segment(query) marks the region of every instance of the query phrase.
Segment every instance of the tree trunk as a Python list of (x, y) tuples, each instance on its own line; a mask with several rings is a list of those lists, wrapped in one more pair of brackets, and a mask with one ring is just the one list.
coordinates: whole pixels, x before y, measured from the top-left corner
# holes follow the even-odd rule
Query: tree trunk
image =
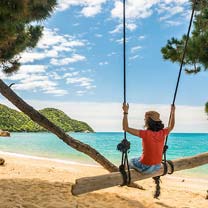
[(57, 136), (62, 140), (68, 145), (77, 150), (84, 153), (93, 159), (110, 172), (114, 172), (118, 171), (118, 167), (113, 164), (97, 151), (93, 148), (92, 147), (77, 140), (68, 135), (60, 128), (50, 121), (48, 119), (33, 108), (24, 101), (15, 93), (0, 79), (0, 93), (19, 109), (31, 118), (32, 120), (40, 125)]
[[(77, 179), (75, 185), (73, 185), (72, 190), (72, 194), (74, 195), (78, 195), (89, 192), (106, 188), (114, 186), (120, 185), (124, 182), (123, 181), (122, 175), (118, 172), (114, 173), (113, 173), (102, 175), (92, 177), (88, 177)], [(208, 152), (201, 154), (192, 157), (188, 157), (174, 160), (172, 161), (174, 165), (174, 171), (178, 171), (192, 168), (206, 164), (208, 164)], [(162, 175), (163, 173), (163, 166), (160, 170), (152, 174), (142, 174), (132, 169), (131, 172), (131, 180), (132, 182)], [(168, 164), (168, 169), (170, 168)]]

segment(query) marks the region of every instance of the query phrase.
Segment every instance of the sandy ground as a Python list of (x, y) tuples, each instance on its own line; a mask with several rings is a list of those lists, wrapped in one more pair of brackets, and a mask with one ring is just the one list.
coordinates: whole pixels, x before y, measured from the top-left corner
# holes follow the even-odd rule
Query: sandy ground
[(0, 208), (208, 208), (208, 200), (206, 198), (208, 187), (208, 178), (191, 177), (175, 174), (172, 176), (166, 176), (162, 178), (161, 189), (162, 193), (159, 200), (152, 198), (155, 186), (151, 178), (138, 183), (146, 189), (144, 190), (140, 190), (127, 187), (115, 187), (77, 196), (73, 196), (71, 193), (71, 187), (76, 178), (104, 174), (108, 172), (100, 167), (83, 166), (75, 164), (71, 165), (53, 161), (43, 160), (28, 158), (17, 157), (9, 155), (1, 155), (6, 161), (5, 165), (0, 167)]

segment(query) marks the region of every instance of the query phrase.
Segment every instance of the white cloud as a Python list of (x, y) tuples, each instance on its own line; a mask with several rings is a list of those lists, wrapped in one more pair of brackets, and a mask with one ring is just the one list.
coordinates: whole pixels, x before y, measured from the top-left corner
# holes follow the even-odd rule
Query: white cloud
[(133, 23), (127, 23), (126, 28), (127, 26), (127, 29), (131, 30), (129, 31), (134, 31), (137, 27), (137, 25)]
[(109, 32), (111, 34), (118, 33), (122, 31), (123, 25), (122, 24), (118, 24), (115, 28), (115, 29)]
[[(135, 30), (137, 26), (134, 22), (137, 19), (142, 19), (150, 17), (154, 12), (158, 12), (159, 15), (161, 15), (160, 19), (171, 19), (169, 20), (174, 21), (170, 18), (177, 14), (179, 15), (183, 15), (185, 11), (184, 10), (190, 9), (186, 7), (189, 1), (187, 0), (131, 0), (127, 0), (126, 3), (126, 14), (127, 24), (130, 19), (132, 21), (127, 28), (130, 30)], [(103, 8), (101, 7), (106, 3), (110, 1), (106, 0), (59, 0), (58, 3), (57, 11), (62, 11), (70, 8), (71, 7), (81, 7), (80, 12), (83, 16), (88, 17), (93, 17), (98, 14), (102, 12)], [(117, 18), (122, 19), (123, 13), (123, 5), (122, 1), (118, 0), (114, 0), (114, 6), (111, 11), (111, 18)], [(118, 32), (120, 28), (116, 28), (114, 32)], [(170, 23), (166, 22), (168, 24)]]
[(52, 46), (52, 49), (48, 51), (45, 52), (48, 53), (48, 57), (57, 57), (59, 52), (66, 52), (73, 51), (73, 49), (69, 47), (68, 47), (65, 45), (57, 45), (59, 46), (55, 45), (57, 46)]
[(114, 42), (117, 42), (119, 44), (123, 44), (123, 38), (119, 39), (118, 39)]
[(25, 79), (21, 81), (21, 83), (14, 85), (14, 87), (13, 88), (17, 90), (36, 90), (40, 88), (45, 89), (43, 90), (48, 90), (48, 86), (49, 88), (51, 87), (55, 87), (56, 85), (55, 83), (48, 80), (47, 81), (47, 77), (42, 77), (42, 79), (37, 80), (30, 78)]
[(146, 36), (142, 35), (137, 38), (140, 40), (142, 40), (146, 38), (144, 37)]
[(53, 88), (55, 89), (50, 89), (45, 91), (44, 93), (49, 94), (50, 94), (57, 96), (61, 96), (66, 95), (69, 93), (65, 90), (57, 89)]
[[(63, 66), (74, 63), (86, 60), (86, 57), (75, 52), (78, 47), (83, 47), (86, 45), (86, 41), (77, 39), (75, 36), (71, 36), (67, 34), (63, 35), (58, 34), (58, 30), (56, 29), (50, 30), (52, 29), (45, 28), (43, 32), (43, 36), (39, 42), (35, 51), (27, 52), (22, 54), (23, 60), (22, 58), (22, 63), (34, 62), (34, 61), (43, 59), (50, 58), (50, 64), (57, 66)], [(59, 96), (67, 94), (66, 90), (59, 89), (57, 81), (65, 77), (59, 73), (64, 70), (72, 70), (67, 65), (67, 69), (60, 69), (56, 72), (50, 70), (46, 71), (47, 66), (33, 65), (23, 65), (17, 74), (13, 78), (13, 80), (19, 80), (15, 87), (19, 90), (25, 90), (42, 91), (43, 93), (50, 94), (58, 95)], [(36, 75), (36, 80), (33, 80), (33, 83), (29, 83), (28, 80), (32, 82), (31, 77), (34, 76), (34, 73), (40, 73), (38, 77)], [(74, 76), (78, 74), (80, 72), (74, 72)], [(29, 76), (29, 70), (31, 70), (31, 74)]]
[[(134, 21), (137, 19), (142, 19), (150, 17), (155, 11), (156, 11), (163, 16), (160, 18), (170, 18), (176, 14), (182, 14), (186, 11), (184, 11), (185, 7), (189, 1), (187, 0), (133, 0), (130, 0), (126, 1), (126, 13), (127, 21), (130, 19)], [(102, 6), (109, 1), (107, 0), (59, 0), (58, 3), (57, 11), (62, 11), (74, 6), (75, 7), (81, 7), (80, 13), (86, 17), (93, 17), (98, 14), (102, 12)], [(122, 19), (123, 14), (122, 9), (123, 11), (123, 5), (122, 1), (118, 0), (114, 0), (114, 6), (112, 10), (111, 11), (111, 17), (116, 18)], [(136, 26), (136, 24), (132, 23), (132, 25), (128, 28), (134, 30)]]
[(66, 73), (64, 74), (63, 78), (76, 76), (80, 74), (79, 73), (77, 70), (76, 72)]
[(57, 11), (58, 10), (59, 11), (63, 11), (69, 8), (70, 8), (70, 6), (78, 5), (77, 4), (77, 0), (59, 0), (58, 3)]
[(76, 27), (80, 25), (80, 23), (74, 23), (73, 26)]
[(20, 61), (22, 64), (27, 63), (31, 63), (35, 61), (36, 60), (41, 60), (47, 57), (47, 54), (43, 53), (33, 52), (25, 52), (20, 54), (21, 58)]
[(46, 49), (61, 51), (62, 48), (63, 50), (64, 51), (69, 51), (75, 48), (76, 47), (80, 47), (85, 46), (85, 41), (77, 39), (76, 37), (68, 35), (60, 35), (56, 29), (51, 29), (45, 28), (43, 32), (43, 36), (39, 42), (38, 43), (37, 48), (42, 49), (40, 48)]
[[(35, 92), (42, 92), (48, 94), (52, 94), (56, 96), (61, 96), (67, 94), (67, 91), (65, 90), (58, 89), (58, 84), (53, 80), (57, 80), (61, 78), (60, 77), (57, 73), (54, 72), (50, 73), (47, 72), (47, 66), (41, 65), (23, 65), (19, 68), (21, 69), (16, 73), (10, 76), (5, 76), (3, 79), (12, 81), (16, 84), (14, 86), (13, 84), (13, 89), (18, 90), (30, 91)], [(49, 79), (52, 78), (52, 80)]]
[(180, 21), (175, 21), (168, 20), (164, 21), (167, 22), (165, 23), (171, 26), (177, 26), (182, 24), (182, 22)]
[(72, 41), (66, 41), (68, 42), (64, 43), (65, 46), (72, 47), (77, 47), (80, 46), (78, 47), (85, 46), (85, 43), (82, 41), (74, 40), (70, 40)]
[(100, 13), (101, 10), (101, 6), (99, 5), (94, 5), (92, 6), (84, 7), (81, 12), (84, 16), (88, 17), (92, 17), (99, 13)]
[[(155, 4), (159, 2), (159, 0), (148, 0), (150, 1), (142, 0), (130, 0), (126, 2), (126, 17), (129, 19), (136, 19), (145, 18), (149, 17), (152, 13), (152, 8)], [(122, 10), (123, 10), (123, 6), (122, 2), (118, 1), (115, 1), (115, 3), (114, 7), (111, 12), (112, 17), (116, 18), (120, 18), (121, 19), (123, 15)]]
[(63, 11), (70, 8), (72, 6), (78, 6), (82, 7), (82, 11), (81, 9), (80, 13), (87, 17), (94, 16), (98, 14), (102, 11), (102, 4), (103, 4), (108, 1), (106, 0), (73, 0), (59, 0), (57, 10), (59, 11)]
[[(123, 24), (119, 24), (115, 27), (116, 28), (108, 33), (112, 34), (118, 33), (122, 32), (123, 28)], [(127, 23), (126, 26), (126, 28), (130, 30), (131, 31), (135, 30), (137, 27), (137, 25), (133, 23)]]
[(85, 94), (87, 92), (84, 90), (80, 90), (76, 91), (76, 94), (79, 96), (81, 96)]
[[(20, 68), (20, 70), (14, 74), (13, 74), (9, 76), (5, 76), (1, 79), (4, 79), (16, 81), (23, 81), (23, 80), (28, 78), (29, 77), (34, 77), (34, 78), (38, 76), (38, 74), (41, 74), (45, 72), (47, 68), (46, 66), (42, 65), (22, 65)], [(40, 79), (40, 76), (39, 77)]]
[[(156, 10), (160, 16), (161, 14), (160, 20), (171, 19), (174, 15), (183, 16), (184, 12), (188, 12), (184, 10), (187, 10), (191, 8), (187, 6), (188, 0), (137, 0), (128, 0), (126, 3), (126, 15), (127, 21), (129, 20), (134, 21), (137, 19), (142, 19), (150, 17)], [(111, 14), (112, 18), (117, 18), (122, 19), (123, 17), (123, 3), (120, 1), (116, 0), (114, 4), (114, 8), (111, 10)]]
[(175, 2), (173, 1), (169, 4), (163, 3), (159, 4), (158, 9), (157, 7), (157, 12), (161, 15), (159, 19), (161, 21), (162, 21), (171, 26), (177, 26), (183, 23), (184, 22), (184, 14), (186, 14), (185, 16), (189, 16), (188, 14), (190, 11), (186, 9), (185, 4), (186, 6), (187, 1), (185, 2)]
[(132, 56), (128, 59), (133, 60), (134, 60), (140, 57), (139, 55), (134, 55), (136, 56)]
[(23, 80), (19, 83), (14, 85), (13, 88), (13, 89), (18, 90), (29, 90), (34, 92), (41, 91), (45, 94), (51, 94), (55, 96), (62, 96), (67, 94), (69, 93), (65, 90), (59, 89), (58, 90), (57, 85), (54, 81), (50, 81), (47, 76), (39, 76), (36, 77), (32, 76), (34, 77), (29, 77)]
[(165, 6), (160, 5), (160, 9), (158, 9), (158, 12), (161, 13), (167, 12), (166, 16), (161, 17), (160, 20), (164, 20), (167, 19), (176, 14), (184, 12), (184, 8), (181, 6), (177, 6), (173, 7), (164, 5)]
[(134, 53), (143, 47), (140, 46), (135, 46), (131, 48), (131, 53)]
[(19, 68), (21, 69), (17, 72), (17, 74), (21, 74), (21, 73), (25, 74), (32, 73), (36, 73), (45, 72), (47, 68), (47, 66), (43, 65), (23, 65)]
[(68, 77), (67, 79), (66, 77), (66, 82), (69, 84), (77, 84), (79, 86), (84, 88), (88, 90), (92, 89), (96, 87), (95, 85), (92, 85), (93, 79), (86, 77)]
[(25, 52), (21, 54), (21, 63), (31, 63), (37, 60), (42, 60), (48, 58), (54, 58), (58, 57), (60, 53), (70, 52), (74, 53), (75, 52), (77, 47), (84, 47), (86, 43), (85, 42), (84, 40), (80, 40), (73, 36), (67, 35), (59, 35), (57, 30), (55, 29), (52, 30), (47, 28), (44, 28), (43, 35), (39, 42), (38, 42), (37, 46), (34, 50)]
[(51, 59), (50, 63), (53, 65), (61, 66), (64, 65), (68, 65), (69, 63), (73, 63), (86, 60), (86, 57), (78, 54), (73, 54), (72, 57), (60, 59), (61, 58), (57, 59)]
[[(48, 107), (53, 107), (62, 110), (71, 117), (75, 119), (84, 121), (88, 123), (96, 131), (109, 131), (107, 132), (117, 131), (122, 132), (122, 114), (121, 103), (80, 102), (62, 102), (48, 101), (34, 100), (30, 100), (26, 102), (28, 102), (35, 108), (39, 110), (40, 109)], [(178, 105), (176, 108), (176, 121), (175, 125), (174, 132), (208, 132), (208, 122), (206, 114), (204, 112), (204, 106), (182, 106)], [(141, 129), (144, 125), (144, 115), (146, 111), (151, 110), (155, 110), (161, 113), (161, 118), (166, 126), (167, 126), (170, 110), (170, 105), (161, 105), (159, 104), (155, 105), (137, 104), (133, 103), (135, 104), (130, 104), (129, 117), (129, 124), (131, 127)], [(1, 103), (5, 104), (11, 107), (14, 107), (7, 101), (1, 98)], [(82, 93), (80, 90), (80, 94)]]
[[(43, 35), (37, 46), (34, 50), (26, 52), (21, 54), (22, 58), (21, 63), (28, 63), (21, 66), (19, 71), (13, 75), (9, 77), (5, 76), (1, 71), (1, 77), (7, 80), (11, 80), (15, 82), (14, 89), (18, 90), (29, 91), (39, 93), (52, 94), (56, 96), (62, 96), (68, 93), (65, 89), (60, 89), (59, 85), (59, 81), (69, 75), (64, 75), (60, 72), (67, 71), (71, 71), (75, 69), (67, 65), (70, 64), (86, 60), (85, 56), (81, 55), (76, 52), (79, 47), (85, 47), (86, 43), (86, 40), (81, 40), (73, 36), (67, 34), (65, 35), (60, 35), (58, 29), (52, 29), (44, 28)], [(46, 64), (47, 65), (29, 64), (29, 63), (37, 61), (44, 60), (45, 59), (50, 59), (50, 62), (53, 66)], [(81, 87), (84, 87), (86, 92), (91, 89), (95, 87), (91, 84), (90, 80), (87, 85), (83, 80), (80, 84)], [(57, 70), (53, 67), (56, 66), (67, 66), (67, 68), (60, 68)], [(73, 76), (76, 76), (81, 72), (77, 72), (73, 71)]]
[(103, 36), (102, 34), (95, 34), (95, 37), (100, 38), (104, 37)]
[(163, 0), (164, 2), (164, 3), (168, 4), (173, 3), (183, 4), (188, 2), (188, 0)]
[(58, 34), (58, 31), (55, 29), (52, 30), (48, 28), (44, 28), (43, 35), (39, 42), (38, 41), (37, 48), (40, 48), (47, 49), (54, 45), (59, 45), (63, 43), (66, 43), (67, 41), (67, 39), (63, 36)]
[(52, 72), (47, 75), (49, 76), (55, 80), (58, 80), (62, 79), (62, 75), (61, 77), (57, 72)]

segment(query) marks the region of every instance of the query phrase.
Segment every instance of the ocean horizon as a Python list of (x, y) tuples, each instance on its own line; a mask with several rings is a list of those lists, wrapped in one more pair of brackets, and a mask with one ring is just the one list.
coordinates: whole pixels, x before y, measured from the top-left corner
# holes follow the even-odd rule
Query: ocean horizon
[[(95, 161), (86, 155), (70, 147), (57, 137), (51, 133), (46, 132), (30, 133), (16, 133), (11, 133), (11, 137), (0, 137), (0, 154), (8, 154), (19, 157), (31, 157), (37, 159), (45, 159), (68, 164), (78, 164), (88, 166), (100, 166)], [(208, 151), (208, 133), (171, 133), (168, 138), (168, 142), (167, 159), (173, 159), (193, 156)], [(117, 145), (123, 138), (123, 132), (98, 132), (94, 133), (69, 133), (69, 135), (78, 140), (89, 145), (98, 151), (114, 164), (119, 165), (121, 160), (121, 153), (117, 149)], [(129, 158), (140, 156), (142, 150), (140, 138), (127, 134), (127, 138), (130, 142), (131, 146), (129, 154)], [(186, 173), (191, 174), (195, 174), (203, 176), (208, 176), (208, 165), (204, 165), (193, 169), (185, 170)]]

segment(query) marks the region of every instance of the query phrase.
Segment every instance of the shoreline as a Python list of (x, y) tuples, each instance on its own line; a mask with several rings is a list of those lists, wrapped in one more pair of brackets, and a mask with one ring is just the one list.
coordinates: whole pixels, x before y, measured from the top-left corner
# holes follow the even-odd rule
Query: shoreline
[(181, 177), (176, 174), (162, 177), (161, 190), (161, 195), (160, 200), (154, 199), (152, 195), (155, 189), (155, 185), (151, 179), (146, 179), (137, 183), (145, 188), (145, 190), (140, 190), (127, 187), (113, 187), (77, 196), (71, 195), (71, 187), (77, 178), (86, 177), (96, 175), (104, 174), (108, 173), (102, 166), (84, 166), (79, 164), (65, 163), (57, 161), (34, 157), (30, 158), (24, 156), (10, 155), (0, 152), (0, 157), (4, 158), (6, 162), (4, 166), (0, 166), (0, 208), (7, 208), (19, 207), (30, 208), (87, 208), (136, 208), (162, 208), (166, 207), (171, 208), (183, 208), (187, 207), (192, 208), (206, 208), (208, 202), (205, 198), (208, 187), (208, 179), (206, 180), (200, 178), (185, 177)]
[[(86, 167), (103, 168), (102, 166), (97, 163), (97, 164), (84, 163), (84, 161), (76, 161), (64, 159), (46, 157), (31, 155), (24, 154), (11, 152), (4, 151), (0, 151), (0, 155), (9, 156), (17, 158), (22, 158), (35, 160), (40, 161), (53, 162), (68, 165), (81, 166)], [(194, 179), (195, 178), (198, 180), (199, 177), (203, 179), (204, 180), (208, 180), (208, 175), (205, 173), (199, 173), (199, 171), (195, 172), (194, 173), (193, 169), (186, 169), (188, 170), (183, 170), (178, 172), (174, 172), (176, 173), (172, 174), (177, 176), (175, 177), (181, 177), (181, 178), (185, 177)], [(196, 169), (195, 167), (194, 169)]]
[(93, 164), (87, 164), (80, 162), (70, 160), (66, 160), (57, 158), (53, 158), (37, 156), (24, 154), (11, 152), (0, 151), (0, 155), (10, 156), (20, 158), (24, 158), (38, 160), (49, 161), (54, 162), (71, 165), (85, 166), (90, 167), (101, 167), (101, 166)]

